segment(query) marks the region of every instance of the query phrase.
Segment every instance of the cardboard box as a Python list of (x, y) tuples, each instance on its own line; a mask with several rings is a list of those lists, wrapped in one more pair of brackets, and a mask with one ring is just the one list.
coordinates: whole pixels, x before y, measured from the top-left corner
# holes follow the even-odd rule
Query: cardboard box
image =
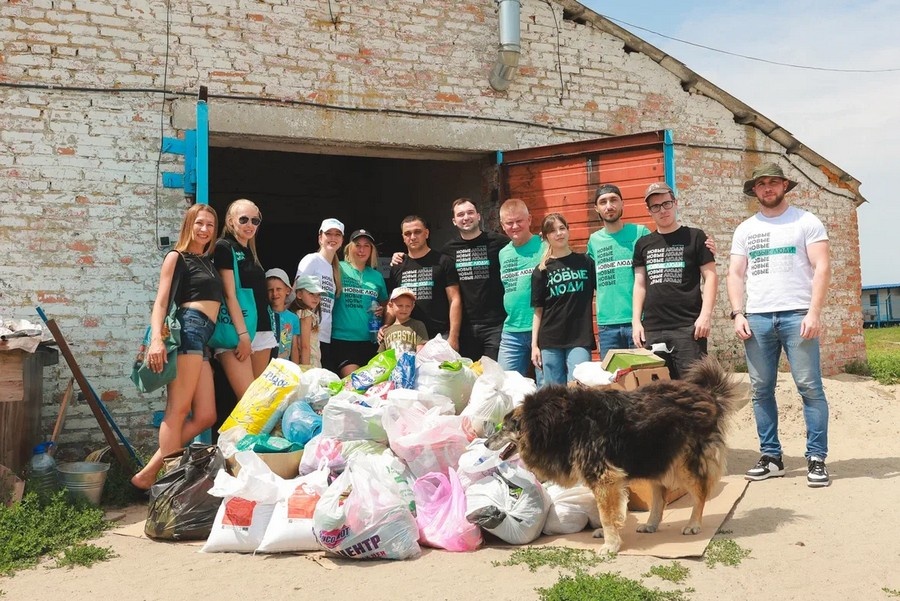
[[(650, 482), (646, 480), (635, 479), (630, 481), (628, 485), (629, 493), (628, 509), (631, 511), (649, 511), (652, 498), (652, 491)], [(686, 491), (680, 488), (674, 489), (666, 489), (664, 495), (665, 502), (668, 504), (680, 498), (686, 494)]]
[(24, 492), (25, 482), (21, 479), (10, 469), (4, 465), (0, 465), (0, 503), (9, 506), (21, 500)]
[[(299, 476), (299, 467), (303, 453), (303, 449), (295, 451), (283, 453), (256, 453), (272, 470), (277, 475), (286, 479), (291, 479)], [(233, 456), (226, 459), (226, 464), (235, 476), (240, 472), (240, 466)]]
[(610, 386), (628, 391), (657, 380), (670, 380), (670, 375), (664, 359), (646, 349), (611, 349), (606, 354), (601, 364), (604, 370), (611, 372), (621, 369), (625, 372), (619, 375), (619, 379)]

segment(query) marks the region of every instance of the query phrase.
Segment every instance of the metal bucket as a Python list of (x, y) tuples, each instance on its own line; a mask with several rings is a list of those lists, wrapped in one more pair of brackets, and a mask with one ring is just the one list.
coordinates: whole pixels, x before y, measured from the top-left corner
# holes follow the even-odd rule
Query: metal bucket
[(73, 500), (82, 499), (95, 506), (99, 506), (102, 494), (110, 464), (99, 462), (71, 462), (58, 464), (59, 480), (62, 486), (67, 489)]

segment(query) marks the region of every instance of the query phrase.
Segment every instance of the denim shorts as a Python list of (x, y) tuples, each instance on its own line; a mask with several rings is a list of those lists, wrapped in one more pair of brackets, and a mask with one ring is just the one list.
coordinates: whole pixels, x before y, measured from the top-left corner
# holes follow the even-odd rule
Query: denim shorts
[(176, 318), (181, 325), (181, 344), (178, 350), (178, 354), (202, 354), (204, 361), (208, 361), (211, 355), (208, 343), (215, 328), (215, 323), (203, 313), (197, 309), (181, 307), (176, 312)]

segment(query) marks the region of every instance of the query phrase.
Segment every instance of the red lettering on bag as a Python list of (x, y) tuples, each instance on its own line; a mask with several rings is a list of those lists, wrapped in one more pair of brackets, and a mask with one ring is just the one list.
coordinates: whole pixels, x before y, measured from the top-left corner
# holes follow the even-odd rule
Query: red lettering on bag
[(249, 528), (252, 523), (253, 512), (258, 502), (237, 497), (233, 497), (225, 502), (225, 511), (222, 522), (222, 526), (231, 526), (237, 528)]

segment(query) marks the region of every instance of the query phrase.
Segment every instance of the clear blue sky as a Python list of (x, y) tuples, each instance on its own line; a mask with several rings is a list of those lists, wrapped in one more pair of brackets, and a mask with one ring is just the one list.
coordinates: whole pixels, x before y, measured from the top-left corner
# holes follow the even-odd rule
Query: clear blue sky
[[(900, 205), (898, 198), (900, 150), (900, 71), (881, 73), (841, 73), (781, 67), (729, 56), (670, 40), (620, 22), (619, 24), (678, 60), (790, 131), (800, 141), (863, 182), (860, 191), (869, 202), (858, 209), (863, 284), (900, 283)], [(846, 1), (831, 0), (778, 2), (767, 0), (752, 2), (730, 0), (681, 2), (606, 0), (581, 0), (583, 4), (603, 15), (676, 38), (720, 49), (779, 62), (842, 69), (900, 69), (900, 39), (896, 26), (900, 17), (900, 0)]]

